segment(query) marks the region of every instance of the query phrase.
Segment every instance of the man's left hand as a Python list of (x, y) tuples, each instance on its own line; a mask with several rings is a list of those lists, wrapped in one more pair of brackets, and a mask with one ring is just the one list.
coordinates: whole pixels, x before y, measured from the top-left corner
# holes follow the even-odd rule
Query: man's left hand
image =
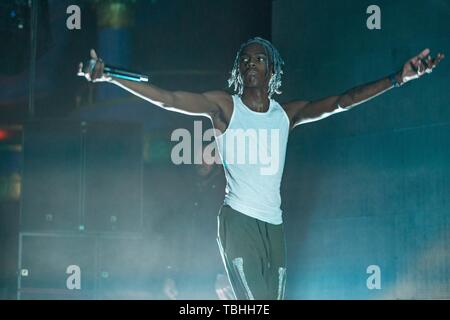
[(445, 57), (444, 54), (440, 53), (433, 59), (430, 54), (430, 50), (427, 48), (421, 52), (421, 53), (407, 61), (403, 67), (401, 74), (401, 85), (409, 81), (416, 79), (420, 77), (426, 73), (431, 73), (433, 70), (440, 62)]

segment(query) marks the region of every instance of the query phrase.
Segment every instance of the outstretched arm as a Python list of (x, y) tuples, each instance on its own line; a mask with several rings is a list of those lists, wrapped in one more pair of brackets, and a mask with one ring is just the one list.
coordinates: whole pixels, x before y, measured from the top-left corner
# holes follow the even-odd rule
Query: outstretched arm
[(426, 73), (431, 73), (432, 71), (444, 57), (440, 52), (435, 59), (431, 58), (429, 49), (425, 49), (418, 55), (408, 60), (404, 65), (402, 70), (388, 77), (360, 86), (351, 89), (342, 94), (315, 101), (295, 101), (289, 102), (284, 105), (285, 109), (291, 120), (292, 127), (305, 123), (311, 122), (323, 119), (333, 114), (348, 110), (381, 94), (396, 86), (400, 86), (407, 82), (420, 77)]
[(98, 58), (93, 48), (90, 53), (91, 57), (89, 64), (83, 68), (83, 64), (80, 62), (78, 75), (83, 76), (89, 81), (96, 82), (109, 82), (114, 84), (149, 102), (167, 110), (179, 112), (184, 114), (206, 116), (211, 118), (216, 114), (220, 112), (221, 106), (229, 97), (228, 93), (221, 91), (211, 91), (203, 93), (194, 93), (182, 91), (169, 91), (147, 83), (130, 81), (125, 79), (113, 78), (106, 76), (103, 72), (105, 63)]

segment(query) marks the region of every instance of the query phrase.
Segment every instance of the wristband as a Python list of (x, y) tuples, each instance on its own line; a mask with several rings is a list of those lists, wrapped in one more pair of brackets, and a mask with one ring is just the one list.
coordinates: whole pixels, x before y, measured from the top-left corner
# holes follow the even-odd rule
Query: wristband
[(396, 87), (400, 87), (402, 84), (398, 82), (396, 77), (396, 73), (393, 74), (392, 73), (389, 77), (390, 82), (391, 81), (392, 86)]

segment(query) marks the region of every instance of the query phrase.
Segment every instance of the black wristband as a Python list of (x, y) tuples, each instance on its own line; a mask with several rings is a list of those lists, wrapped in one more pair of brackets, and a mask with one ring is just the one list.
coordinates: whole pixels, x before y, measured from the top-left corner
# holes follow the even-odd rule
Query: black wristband
[(389, 80), (391, 81), (392, 86), (396, 87), (400, 87), (402, 85), (397, 81), (396, 74), (397, 73), (394, 73), (389, 76)]

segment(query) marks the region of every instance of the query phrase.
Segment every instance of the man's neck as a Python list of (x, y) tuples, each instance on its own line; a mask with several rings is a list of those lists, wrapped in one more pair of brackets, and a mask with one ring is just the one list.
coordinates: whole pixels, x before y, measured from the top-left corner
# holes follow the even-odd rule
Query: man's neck
[(243, 93), (241, 97), (242, 100), (247, 107), (249, 107), (252, 111), (259, 112), (265, 112), (268, 110), (270, 101), (268, 97), (268, 95), (267, 90), (263, 90), (259, 88), (246, 88)]

